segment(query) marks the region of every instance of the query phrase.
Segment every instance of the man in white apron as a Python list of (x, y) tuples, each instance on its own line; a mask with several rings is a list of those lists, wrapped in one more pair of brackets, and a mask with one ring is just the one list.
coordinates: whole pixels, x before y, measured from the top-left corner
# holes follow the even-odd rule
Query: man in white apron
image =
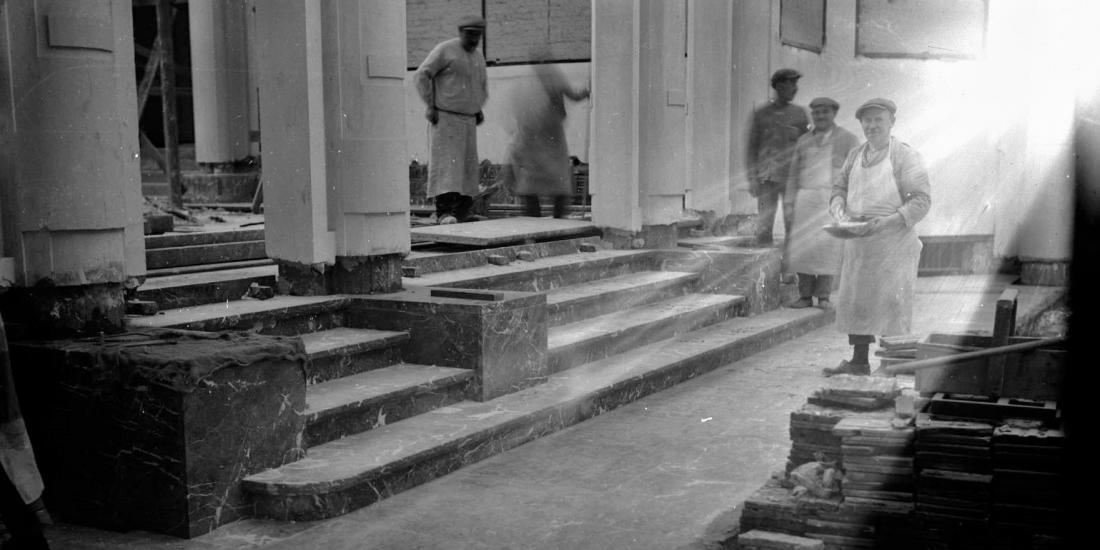
[(867, 141), (851, 151), (834, 183), (829, 212), (838, 221), (862, 217), (868, 220), (867, 230), (859, 237), (844, 241), (842, 266), (836, 317), (837, 330), (848, 335), (853, 349), (852, 360), (842, 360), (838, 367), (823, 369), (826, 376), (837, 374), (869, 374), (868, 346), (878, 336), (902, 335), (910, 332), (914, 291), (922, 245), (913, 226), (926, 215), (931, 204), (929, 177), (921, 156), (911, 147), (891, 136), (897, 106), (889, 99), (875, 98), (864, 103), (856, 112)]
[(800, 298), (786, 305), (792, 308), (811, 307), (816, 296), (820, 308), (831, 307), (830, 301), (833, 279), (840, 269), (843, 242), (822, 231), (822, 227), (830, 222), (829, 205), (834, 177), (841, 169), (850, 151), (858, 145), (858, 137), (835, 124), (835, 116), (839, 109), (839, 103), (828, 97), (818, 97), (810, 102), (813, 130), (799, 138), (792, 156), (784, 200), (790, 203), (784, 210), (794, 212), (785, 252), (788, 271), (797, 273)]
[(435, 46), (415, 72), (414, 78), (418, 94), (427, 106), (426, 117), (431, 125), (428, 176), (428, 195), (434, 197), (437, 223), (444, 224), (467, 221), (474, 196), (478, 192), (479, 172), (479, 161), (477, 149), (476, 128), (484, 119), (482, 108), (488, 97), (487, 78), (485, 59), (478, 48), (486, 23), (479, 15), (463, 18), (458, 25), (460, 36), (443, 42)]

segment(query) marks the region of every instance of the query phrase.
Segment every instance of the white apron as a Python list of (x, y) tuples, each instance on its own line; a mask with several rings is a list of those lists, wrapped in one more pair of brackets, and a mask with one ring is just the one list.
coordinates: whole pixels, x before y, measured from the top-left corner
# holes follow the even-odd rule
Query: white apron
[(479, 192), (479, 171), (476, 135), (476, 121), (474, 116), (461, 115), (440, 111), (438, 122), (430, 128), (430, 153), (428, 169), (428, 196), (433, 197), (450, 191), (472, 196)]
[[(836, 314), (836, 326), (841, 333), (880, 336), (910, 334), (913, 299), (922, 244), (912, 227), (890, 228), (870, 236), (844, 240), (843, 260)], [(893, 214), (902, 203), (893, 172), (891, 157), (893, 141), (885, 159), (874, 166), (863, 169), (861, 159), (857, 159), (849, 176), (848, 211), (852, 216), (880, 216)]]
[(791, 236), (786, 251), (788, 255), (788, 271), (816, 275), (836, 275), (840, 269), (843, 241), (829, 235), (821, 228), (832, 221), (828, 208), (831, 196), (832, 172), (832, 142), (822, 143), (814, 138), (804, 152), (798, 177), (799, 186), (795, 199)]

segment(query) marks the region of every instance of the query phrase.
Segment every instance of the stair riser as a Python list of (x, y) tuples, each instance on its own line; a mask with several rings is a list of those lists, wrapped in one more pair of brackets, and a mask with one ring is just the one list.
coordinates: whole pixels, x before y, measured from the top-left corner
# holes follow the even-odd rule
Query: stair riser
[(671, 285), (653, 285), (648, 287), (627, 289), (616, 291), (606, 292), (591, 299), (579, 302), (556, 304), (548, 304), (547, 309), (550, 326), (560, 325), (638, 306), (652, 303), (684, 295), (691, 292), (695, 286), (692, 280)]
[(553, 266), (533, 272), (511, 273), (465, 280), (441, 285), (450, 287), (538, 292), (626, 274), (653, 268), (655, 262), (649, 257), (632, 257), (628, 259), (609, 258), (604, 260), (591, 262), (580, 266), (574, 265)]
[(657, 341), (667, 339), (712, 324), (738, 316), (744, 306), (740, 304), (729, 304), (691, 312), (652, 324), (604, 335), (572, 345), (550, 350), (548, 354), (548, 372), (555, 373), (585, 363), (597, 360)]
[(344, 326), (344, 313), (340, 311), (324, 311), (319, 313), (291, 314), (276, 314), (272, 313), (261, 315), (231, 316), (211, 321), (181, 324), (170, 328), (215, 332), (222, 331), (252, 331), (267, 335), (294, 336), (309, 332), (314, 332)]
[(191, 265), (196, 265), (218, 263), (266, 258), (265, 241), (246, 241), (193, 246), (152, 249), (146, 251), (146, 259), (147, 269), (160, 269)]
[(326, 494), (278, 496), (259, 493), (256, 487), (244, 487), (252, 494), (257, 516), (281, 520), (307, 521), (335, 517), (368, 505), (459, 469), (639, 399), (816, 329), (833, 322), (833, 315), (820, 315), (805, 321), (766, 331), (709, 351), (685, 358), (658, 371), (615, 385), (592, 397), (572, 402), (548, 411), (541, 411), (518, 419), (495, 430), (487, 430), (452, 446), (444, 447), (415, 463), (404, 464), (390, 472), (349, 487)]
[(261, 241), (265, 239), (263, 229), (243, 229), (236, 231), (219, 231), (173, 234), (150, 236), (145, 237), (145, 247), (147, 251), (156, 249), (226, 243), (256, 241)]
[(307, 385), (315, 384), (400, 363), (402, 359), (399, 348), (394, 347), (385, 348), (367, 351), (356, 351), (330, 355), (312, 360), (306, 366), (307, 371), (306, 381)]
[(160, 310), (189, 307), (197, 305), (237, 300), (244, 296), (253, 282), (266, 286), (274, 286), (277, 278), (273, 275), (244, 280), (192, 285), (168, 289), (160, 289), (143, 291), (139, 289), (137, 295), (140, 300), (156, 301)]
[(377, 403), (366, 404), (357, 409), (315, 420), (307, 420), (308, 424), (305, 433), (305, 446), (311, 447), (349, 435), (365, 431), (462, 401), (466, 399), (470, 380), (462, 380), (441, 388), (426, 388), (416, 393)]

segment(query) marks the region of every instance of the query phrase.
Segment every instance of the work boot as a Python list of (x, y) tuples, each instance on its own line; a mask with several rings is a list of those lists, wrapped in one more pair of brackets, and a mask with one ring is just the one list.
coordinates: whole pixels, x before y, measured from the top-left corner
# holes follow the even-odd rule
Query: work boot
[(799, 309), (811, 307), (813, 306), (812, 298), (803, 297), (786, 304), (786, 307), (795, 309)]
[(827, 310), (834, 307), (832, 303), (829, 298), (819, 298), (817, 304), (819, 308)]
[(457, 223), (457, 219), (454, 215), (447, 214), (438, 219), (438, 225), (448, 225)]
[(870, 364), (861, 364), (851, 363), (847, 360), (842, 360), (838, 366), (834, 368), (827, 368), (823, 369), (823, 375), (828, 377), (840, 374), (865, 375), (870, 375)]

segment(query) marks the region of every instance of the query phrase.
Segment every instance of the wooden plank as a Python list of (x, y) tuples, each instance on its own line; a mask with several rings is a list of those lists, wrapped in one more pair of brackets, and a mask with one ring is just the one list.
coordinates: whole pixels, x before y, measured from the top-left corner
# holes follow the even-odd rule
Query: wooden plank
[[(1004, 290), (997, 301), (996, 305), (992, 343), (993, 347), (1003, 346), (1007, 344), (1010, 337), (1014, 335), (1018, 293), (1017, 289), (1010, 288)], [(997, 355), (990, 358), (989, 363), (989, 383), (994, 395), (1004, 395), (1005, 385), (1005, 371), (1007, 355)]]
[(591, 222), (579, 220), (547, 218), (514, 217), (466, 223), (411, 228), (410, 232), (413, 240), (486, 247), (555, 238), (576, 237), (598, 234), (599, 230)]

